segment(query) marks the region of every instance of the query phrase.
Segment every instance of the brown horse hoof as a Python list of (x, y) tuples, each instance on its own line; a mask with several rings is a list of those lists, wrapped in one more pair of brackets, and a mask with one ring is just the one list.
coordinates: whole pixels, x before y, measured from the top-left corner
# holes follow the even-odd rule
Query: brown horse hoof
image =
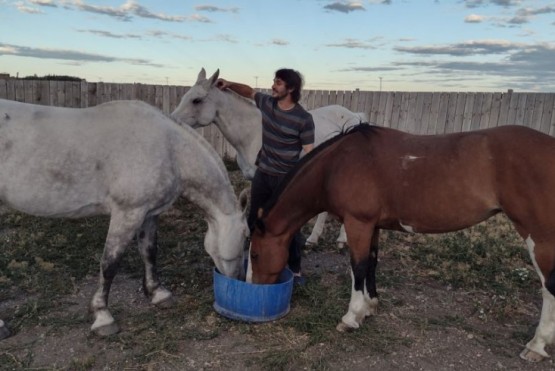
[(4, 322), (5, 321), (0, 320), (0, 340), (4, 339), (10, 336), (11, 334), (7, 326)]
[(527, 348), (525, 348), (520, 354), (520, 358), (521, 358), (527, 361), (536, 363), (541, 361), (546, 358), (540, 354)]
[(116, 322), (112, 322), (114, 323), (109, 324), (96, 328), (92, 331), (97, 335), (101, 337), (105, 337), (116, 334), (120, 331), (120, 329)]

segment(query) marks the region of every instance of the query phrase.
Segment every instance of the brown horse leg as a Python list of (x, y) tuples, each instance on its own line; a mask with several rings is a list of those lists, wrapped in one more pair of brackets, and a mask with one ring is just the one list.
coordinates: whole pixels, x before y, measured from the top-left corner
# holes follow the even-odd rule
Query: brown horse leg
[(549, 357), (545, 350), (545, 346), (553, 343), (555, 339), (555, 253), (553, 249), (555, 242), (549, 243), (544, 242), (535, 244), (532, 236), (529, 235), (526, 239), (526, 243), (528, 247), (533, 264), (539, 274), (542, 284), (542, 292), (543, 302), (540, 320), (533, 339), (527, 343), (526, 348), (521, 352), (520, 357), (528, 361), (537, 362)]
[(358, 328), (362, 323), (365, 317), (376, 313), (376, 309), (378, 301), (375, 283), (375, 271), (377, 263), (377, 249), (378, 233), (374, 229), (374, 224), (369, 224), (350, 218), (345, 218), (344, 222), (350, 249), (351, 261), (351, 272), (352, 284), (351, 299), (349, 305), (348, 312), (342, 317), (342, 321), (337, 325), (336, 329), (341, 332)]

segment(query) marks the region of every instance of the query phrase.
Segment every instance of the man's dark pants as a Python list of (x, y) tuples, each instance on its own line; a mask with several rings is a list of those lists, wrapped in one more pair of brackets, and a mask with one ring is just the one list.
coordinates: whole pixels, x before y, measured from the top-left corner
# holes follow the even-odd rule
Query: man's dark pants
[[(268, 200), (272, 197), (272, 195), (285, 175), (279, 176), (270, 175), (259, 170), (257, 170), (251, 184), (251, 205), (247, 221), (251, 232), (253, 231), (259, 208), (263, 207)], [(299, 273), (301, 268), (301, 251), (304, 246), (305, 240), (300, 231), (297, 231), (293, 237), (289, 247), (289, 255), (288, 264), (290, 269), (295, 273)]]

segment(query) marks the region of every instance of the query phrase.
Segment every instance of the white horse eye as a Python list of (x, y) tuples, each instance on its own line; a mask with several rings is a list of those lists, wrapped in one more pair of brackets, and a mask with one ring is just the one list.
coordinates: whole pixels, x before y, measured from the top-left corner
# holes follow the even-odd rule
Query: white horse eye
[(200, 98), (196, 98), (194, 99), (193, 99), (192, 103), (195, 105), (197, 105), (201, 103), (202, 103), (202, 99)]

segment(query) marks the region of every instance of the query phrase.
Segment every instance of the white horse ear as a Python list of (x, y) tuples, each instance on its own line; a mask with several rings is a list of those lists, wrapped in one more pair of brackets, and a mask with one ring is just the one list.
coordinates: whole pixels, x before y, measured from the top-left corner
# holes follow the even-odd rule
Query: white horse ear
[(202, 81), (206, 80), (206, 72), (204, 68), (202, 68), (197, 77), (197, 79), (196, 83), (198, 83)]
[(217, 69), (215, 73), (210, 77), (209, 81), (211, 86), (215, 84), (219, 76), (219, 69)]

